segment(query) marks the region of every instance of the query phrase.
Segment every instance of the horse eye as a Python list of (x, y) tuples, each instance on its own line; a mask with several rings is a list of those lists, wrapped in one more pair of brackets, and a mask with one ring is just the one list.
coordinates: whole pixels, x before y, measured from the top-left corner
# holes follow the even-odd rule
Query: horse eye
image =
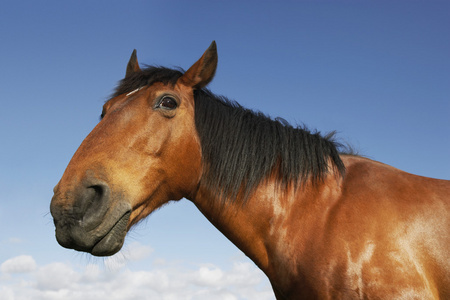
[(164, 109), (172, 110), (176, 108), (178, 104), (177, 104), (176, 100), (171, 97), (165, 96), (160, 102), (159, 107), (163, 108)]

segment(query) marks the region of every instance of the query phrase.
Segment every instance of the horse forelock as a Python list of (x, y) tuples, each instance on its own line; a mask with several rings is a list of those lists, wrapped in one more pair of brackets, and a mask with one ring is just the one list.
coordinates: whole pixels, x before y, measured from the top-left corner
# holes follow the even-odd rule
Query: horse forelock
[(178, 79), (183, 75), (184, 71), (181, 69), (172, 69), (163, 67), (151, 66), (147, 66), (147, 67), (137, 72), (135, 72), (127, 76), (119, 82), (111, 98), (124, 94), (127, 94), (146, 86), (150, 86), (156, 82), (161, 82), (167, 84), (175, 85)]

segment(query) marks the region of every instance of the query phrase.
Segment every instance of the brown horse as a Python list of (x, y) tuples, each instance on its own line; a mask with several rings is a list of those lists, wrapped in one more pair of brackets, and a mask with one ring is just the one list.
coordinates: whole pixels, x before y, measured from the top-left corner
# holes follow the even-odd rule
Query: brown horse
[(61, 246), (101, 256), (112, 255), (121, 249), (126, 233), (132, 226), (169, 201), (187, 198), (224, 234), (262, 269), (270, 280), (277, 299), (450, 299), (450, 181), (432, 179), (409, 174), (384, 164), (354, 155), (340, 153), (332, 135), (323, 136), (249, 110), (222, 97), (216, 96), (204, 88), (213, 78), (217, 64), (216, 45), (214, 41), (200, 59), (186, 71), (152, 67), (140, 69), (135, 52), (131, 56), (126, 72), (114, 95), (103, 107), (102, 119), (81, 144), (54, 190), (51, 211), (56, 228), (56, 237)]

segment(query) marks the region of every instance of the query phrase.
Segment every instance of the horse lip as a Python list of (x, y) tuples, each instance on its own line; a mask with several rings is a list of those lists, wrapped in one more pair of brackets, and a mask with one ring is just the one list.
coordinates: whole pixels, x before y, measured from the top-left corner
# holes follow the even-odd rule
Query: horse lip
[(112, 227), (93, 247), (90, 252), (93, 256), (110, 256), (118, 252), (122, 248), (127, 231), (127, 227), (129, 219), (131, 214), (131, 209), (122, 215), (119, 219)]

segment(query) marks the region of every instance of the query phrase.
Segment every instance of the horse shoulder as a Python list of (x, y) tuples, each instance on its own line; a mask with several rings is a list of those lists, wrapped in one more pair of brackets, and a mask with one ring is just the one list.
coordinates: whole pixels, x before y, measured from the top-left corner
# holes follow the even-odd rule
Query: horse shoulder
[[(332, 298), (341, 293), (344, 298), (359, 298), (374, 295), (382, 295), (386, 298), (395, 297), (415, 297), (426, 299), (448, 296), (450, 283), (450, 259), (448, 250), (450, 246), (450, 213), (449, 198), (450, 182), (412, 175), (387, 165), (364, 158), (342, 157), (347, 169), (346, 176), (338, 180), (330, 179), (319, 189), (318, 194), (310, 193), (302, 198), (294, 213), (288, 217), (299, 233), (297, 239), (288, 234), (290, 244), (297, 248), (297, 252), (292, 256), (298, 280), (291, 284), (290, 294), (295, 295), (304, 290), (314, 297), (325, 298)], [(302, 218), (293, 216), (302, 214)]]
[(422, 299), (432, 298), (436, 295), (449, 296), (450, 276), (450, 195), (450, 181), (440, 180), (413, 175), (384, 164), (364, 158), (343, 157), (347, 170), (346, 176), (340, 183), (340, 196), (329, 209), (326, 225), (323, 231), (323, 244), (328, 246), (325, 251), (329, 257), (325, 265), (331, 281), (343, 283), (351, 290), (359, 291), (360, 296), (365, 293), (372, 294), (391, 288), (404, 294), (417, 295)]

